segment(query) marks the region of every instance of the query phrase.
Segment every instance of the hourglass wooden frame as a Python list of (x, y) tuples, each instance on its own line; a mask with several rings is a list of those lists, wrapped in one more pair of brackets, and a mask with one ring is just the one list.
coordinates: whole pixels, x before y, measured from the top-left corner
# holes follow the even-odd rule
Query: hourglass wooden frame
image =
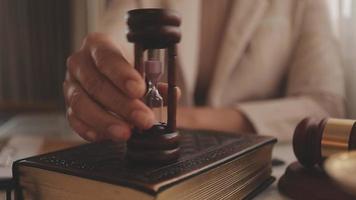
[(128, 144), (128, 153), (133, 160), (144, 161), (169, 161), (177, 159), (179, 148), (177, 145), (179, 135), (176, 129), (177, 94), (176, 77), (176, 68), (177, 44), (180, 40), (181, 36), (179, 28), (181, 22), (179, 17), (175, 11), (163, 9), (136, 9), (128, 12), (127, 23), (129, 30), (127, 34), (128, 41), (134, 43), (135, 68), (141, 75), (144, 79), (145, 68), (144, 70), (144, 53), (150, 49), (166, 49), (167, 69), (168, 73), (167, 77), (168, 81), (167, 106), (167, 124), (162, 127), (166, 130), (151, 129), (142, 131), (148, 136), (141, 136), (138, 134), (129, 140)]

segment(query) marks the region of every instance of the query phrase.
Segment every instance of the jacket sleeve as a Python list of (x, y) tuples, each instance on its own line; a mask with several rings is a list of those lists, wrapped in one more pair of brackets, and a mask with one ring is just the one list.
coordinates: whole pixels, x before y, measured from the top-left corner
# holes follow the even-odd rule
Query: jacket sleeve
[(280, 141), (291, 139), (294, 129), (299, 121), (305, 117), (344, 117), (344, 89), (344, 79), (339, 49), (331, 29), (329, 18), (324, 0), (306, 0), (305, 3), (303, 18), (298, 37), (290, 64), (287, 76), (286, 95), (280, 99), (264, 100), (253, 102), (239, 103), (236, 108), (244, 113), (254, 127), (256, 132), (260, 134), (276, 136)]

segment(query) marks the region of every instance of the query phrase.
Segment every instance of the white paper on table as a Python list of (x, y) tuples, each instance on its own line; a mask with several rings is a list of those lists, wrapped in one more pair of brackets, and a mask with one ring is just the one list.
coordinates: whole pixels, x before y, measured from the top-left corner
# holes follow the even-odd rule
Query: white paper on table
[(36, 137), (16, 136), (11, 138), (10, 138), (6, 145), (3, 147), (0, 153), (0, 178), (8, 178), (12, 177), (12, 163), (17, 160), (38, 154), (40, 150), (44, 140), (44, 138)]

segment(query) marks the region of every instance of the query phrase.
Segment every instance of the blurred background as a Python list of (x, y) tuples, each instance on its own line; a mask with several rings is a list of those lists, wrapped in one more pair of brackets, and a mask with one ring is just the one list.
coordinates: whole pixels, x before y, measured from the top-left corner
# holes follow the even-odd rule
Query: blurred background
[[(10, 112), (34, 111), (63, 110), (62, 83), (65, 73), (65, 60), (70, 53), (79, 48), (83, 37), (89, 32), (97, 31), (100, 23), (103, 19), (105, 11), (114, 0), (0, 0), (0, 116)], [(349, 117), (356, 118), (356, 82), (355, 78), (356, 68), (356, 1), (350, 0), (326, 0), (329, 6), (332, 23), (335, 35), (339, 41), (344, 63), (347, 89), (347, 109)]]
[[(71, 138), (75, 141), (84, 142), (76, 134), (72, 134), (65, 120), (62, 90), (62, 84), (65, 74), (65, 65), (66, 59), (71, 53), (79, 48), (82, 40), (87, 33), (99, 30), (102, 23), (105, 19), (105, 13), (112, 3), (120, 0), (0, 0), (0, 179), (4, 177), (11, 177), (11, 164), (13, 160), (35, 154), (69, 146), (78, 143), (61, 143), (58, 138), (67, 140)], [(331, 21), (335, 36), (338, 40), (345, 70), (345, 75), (347, 95), (346, 100), (348, 118), (356, 118), (356, 0), (325, 0), (329, 7)], [(54, 143), (44, 142), (46, 137), (56, 138)], [(292, 149), (288, 146), (288, 151)]]
[(347, 94), (346, 101), (348, 116), (350, 118), (356, 118), (356, 82), (355, 78), (356, 74), (356, 1), (352, 0), (327, 0), (329, 7), (330, 11), (330, 15), (335, 35), (339, 41), (345, 72), (346, 88)]
[(62, 103), (61, 86), (63, 79), (65, 70), (64, 63), (71, 50), (71, 5), (69, 0), (54, 1), (38, 0), (33, 1), (27, 0), (0, 0), (0, 106), (0, 112), (14, 112), (28, 110), (38, 110), (59, 109)]
[[(65, 67), (66, 58), (73, 52), (79, 48), (84, 37), (90, 32), (102, 30), (106, 23), (110, 23), (110, 17), (106, 15), (108, 10), (113, 7), (118, 0), (0, 0), (0, 138), (16, 135), (31, 136), (37, 135), (63, 138), (76, 137), (71, 131), (67, 124), (64, 113), (64, 106), (62, 90), (62, 83), (64, 79), (66, 66)], [(328, 5), (331, 21), (335, 36), (338, 41), (345, 71), (345, 75), (347, 95), (346, 100), (348, 118), (356, 118), (356, 0), (325, 0)]]

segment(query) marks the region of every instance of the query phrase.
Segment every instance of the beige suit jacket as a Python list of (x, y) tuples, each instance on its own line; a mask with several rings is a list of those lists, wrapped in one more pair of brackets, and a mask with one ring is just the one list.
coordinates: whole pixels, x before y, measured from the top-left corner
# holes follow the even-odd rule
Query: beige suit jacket
[[(229, 17), (227, 21), (216, 62), (215, 69), (208, 93), (208, 106), (217, 107), (229, 107), (242, 111), (251, 122), (258, 133), (275, 136), (281, 140), (291, 139), (293, 131), (297, 123), (306, 116), (319, 117), (333, 116), (342, 118), (344, 114), (344, 84), (343, 75), (338, 47), (332, 33), (324, 0), (234, 0)], [(113, 1), (113, 3), (101, 26), (101, 31), (108, 32), (114, 35), (125, 52), (132, 52), (132, 45), (126, 42), (124, 14), (127, 10), (140, 7), (168, 7), (178, 10), (182, 16), (182, 31), (183, 37), (179, 47), (180, 67), (180, 77), (183, 94), (182, 102), (186, 105), (193, 105), (193, 95), (197, 77), (199, 48), (201, 0), (184, 0), (156, 1), (140, 0), (136, 1), (128, 0)], [(132, 61), (132, 55), (128, 53), (127, 57)]]

